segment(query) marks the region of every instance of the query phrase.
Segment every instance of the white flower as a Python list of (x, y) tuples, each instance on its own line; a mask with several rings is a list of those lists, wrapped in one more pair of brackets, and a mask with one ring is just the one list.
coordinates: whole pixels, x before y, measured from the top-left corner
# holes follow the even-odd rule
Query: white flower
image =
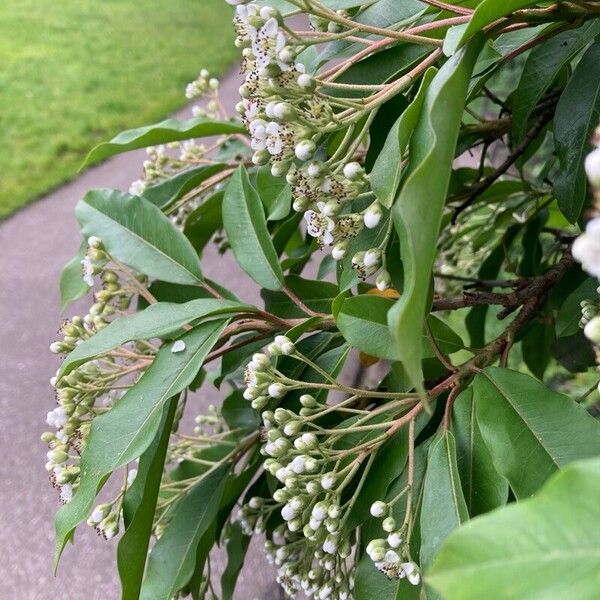
[(63, 427), (67, 422), (68, 418), (65, 409), (60, 406), (47, 413), (46, 421), (48, 425), (58, 428)]
[(387, 541), (391, 548), (397, 548), (401, 545), (402, 541), (402, 539), (398, 532), (393, 532), (388, 536)]
[(272, 121), (266, 126), (266, 148), (272, 156), (278, 156), (282, 154), (284, 149), (283, 132), (283, 128), (279, 123)]
[(592, 275), (600, 278), (600, 218), (595, 218), (588, 222), (586, 228), (585, 232), (576, 239), (573, 245), (572, 250), (573, 257), (582, 264), (583, 269)]
[(600, 187), (600, 148), (596, 148), (589, 154), (586, 157), (584, 165), (587, 176), (592, 186), (596, 187)]
[(401, 568), (404, 575), (406, 575), (408, 581), (413, 585), (418, 585), (420, 582), (420, 574), (416, 568), (415, 564), (411, 562), (401, 563)]
[(325, 585), (319, 590), (319, 597), (318, 595), (319, 600), (325, 600), (330, 596), (333, 591), (332, 587), (329, 583)]
[(335, 223), (331, 218), (324, 215), (313, 210), (309, 210), (304, 213), (304, 218), (307, 223), (307, 232), (313, 237), (317, 237), (322, 245), (330, 245), (333, 241), (333, 231), (335, 228)]

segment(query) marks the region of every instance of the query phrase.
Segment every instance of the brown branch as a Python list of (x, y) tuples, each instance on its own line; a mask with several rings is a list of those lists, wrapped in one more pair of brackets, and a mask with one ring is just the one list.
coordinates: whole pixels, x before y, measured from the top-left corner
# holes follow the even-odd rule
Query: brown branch
[(530, 299), (542, 295), (563, 276), (565, 272), (574, 266), (575, 262), (568, 250), (561, 260), (544, 274), (530, 279), (515, 280), (515, 291), (508, 293), (498, 293), (483, 291), (476, 292), (464, 291), (462, 297), (433, 299), (433, 311), (446, 310), (453, 310), (480, 305), (496, 305), (506, 307), (497, 317), (503, 319), (520, 306), (525, 305)]
[(467, 198), (456, 208), (452, 220), (452, 224), (456, 223), (458, 216), (476, 200), (476, 198), (493, 185), (526, 151), (529, 146), (544, 128), (551, 119), (553, 113), (549, 110), (543, 112), (538, 118), (535, 124), (513, 151), (497, 168), (494, 172), (474, 186), (468, 193)]

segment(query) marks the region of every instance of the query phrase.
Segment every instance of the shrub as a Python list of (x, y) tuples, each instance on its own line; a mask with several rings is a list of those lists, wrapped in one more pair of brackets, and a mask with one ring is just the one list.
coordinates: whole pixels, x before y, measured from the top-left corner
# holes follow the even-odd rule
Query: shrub
[[(180, 596), (232, 598), (251, 535), (261, 536), (284, 591), (324, 599), (453, 598), (596, 598), (599, 548), (600, 433), (594, 345), (599, 344), (600, 221), (592, 220), (579, 238), (579, 224), (594, 214), (592, 185), (600, 184), (598, 149), (592, 151), (600, 107), (600, 12), (594, 2), (481, 1), (455, 5), (432, 0), (292, 0), (270, 4), (228, 0), (236, 6), (235, 24), (245, 77), (235, 120), (223, 113), (218, 82), (205, 71), (187, 87), (187, 97), (199, 99), (193, 118), (127, 131), (92, 151), (90, 160), (149, 146), (143, 177), (127, 192), (91, 190), (75, 209), (85, 243), (60, 280), (64, 304), (93, 290), (95, 299), (87, 315), (67, 320), (51, 350), (67, 355), (53, 381), (59, 405), (48, 414), (48, 471), (65, 504), (56, 516), (57, 561), (79, 522), (86, 521), (109, 539), (121, 532), (116, 553), (124, 598), (167, 599)], [(202, 275), (202, 257), (211, 240), (222, 254), (229, 252), (261, 290), (264, 308), (244, 303), (227, 286), (227, 273), (217, 283)], [(215, 384), (224, 399), (190, 424), (190, 393)], [(211, 566), (211, 548), (224, 542), (228, 559), (219, 583)], [(117, 493), (100, 491), (111, 476)]]

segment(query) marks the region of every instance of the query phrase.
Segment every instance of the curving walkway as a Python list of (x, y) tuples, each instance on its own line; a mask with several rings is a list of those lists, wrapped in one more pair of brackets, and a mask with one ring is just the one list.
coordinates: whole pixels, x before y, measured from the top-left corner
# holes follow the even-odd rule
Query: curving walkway
[[(116, 543), (99, 540), (92, 529), (84, 525), (78, 530), (75, 545), (65, 550), (57, 579), (50, 574), (53, 549), (53, 514), (58, 505), (57, 494), (48, 483), (44, 463), (46, 449), (38, 437), (45, 428), (45, 413), (53, 407), (52, 391), (48, 382), (58, 366), (58, 359), (47, 350), (54, 338), (60, 321), (58, 283), (61, 268), (75, 253), (79, 244), (79, 234), (73, 211), (76, 202), (91, 188), (106, 187), (127, 190), (131, 181), (139, 177), (144, 151), (135, 151), (112, 159), (86, 172), (73, 182), (51, 193), (0, 224), (0, 457), (0, 536), (0, 597), (24, 600), (44, 600), (48, 598), (63, 600), (115, 600), (120, 597), (114, 555)], [(261, 551), (254, 550), (250, 554), (238, 585), (236, 600), (274, 600), (280, 597), (278, 586), (274, 585), (272, 571), (267, 567)], [(254, 287), (231, 260), (231, 256), (221, 257), (208, 251), (203, 261), (203, 269), (207, 276), (224, 282), (246, 300), (259, 301)], [(222, 80), (222, 97), (229, 109), (235, 103), (239, 81), (234, 72)], [(202, 393), (201, 404), (218, 401), (218, 394)], [(185, 109), (177, 116), (189, 116)]]

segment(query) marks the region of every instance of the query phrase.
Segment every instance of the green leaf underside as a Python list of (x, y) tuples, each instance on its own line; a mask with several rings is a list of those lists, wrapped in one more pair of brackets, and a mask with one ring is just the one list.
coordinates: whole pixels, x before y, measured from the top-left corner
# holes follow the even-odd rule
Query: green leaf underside
[(472, 388), (466, 388), (453, 403), (452, 424), (452, 430), (455, 437), (458, 469), (467, 508), (471, 516), (482, 514), (505, 504), (508, 496), (508, 482), (496, 471), (489, 451), (483, 439), (476, 420), (476, 411), (474, 397)]
[(402, 171), (402, 156), (407, 146), (420, 114), (429, 83), (438, 70), (431, 66), (424, 75), (417, 94), (412, 102), (404, 111), (392, 127), (386, 139), (385, 143), (374, 164), (370, 177), (372, 189), (382, 205), (388, 208), (392, 206), (400, 182)]
[[(344, 300), (336, 319), (336, 325), (347, 341), (360, 350), (370, 355), (391, 360), (401, 360), (403, 355), (398, 349), (392, 337), (388, 324), (389, 312), (395, 308), (392, 300), (369, 294), (351, 297)], [(447, 353), (452, 353), (463, 348), (462, 340), (442, 321), (432, 314), (426, 319), (441, 350)], [(416, 342), (417, 346), (411, 349), (422, 348), (421, 359), (435, 356), (428, 339), (421, 326)]]
[(192, 382), (203, 362), (229, 321), (221, 320), (202, 324), (181, 337), (187, 347), (183, 352), (173, 353), (170, 347), (165, 347), (159, 351), (154, 361), (137, 382), (110, 411), (94, 419), (88, 443), (82, 455), (80, 465), (80, 484), (72, 500), (58, 511), (55, 521), (56, 527), (56, 539), (55, 568), (66, 543), (79, 523), (87, 517), (97, 493), (110, 473), (140, 456), (152, 441), (159, 426), (164, 404), (172, 397), (177, 395)]
[(598, 458), (572, 464), (555, 474), (534, 498), (506, 507), (472, 521), (449, 536), (424, 580), (448, 600), (479, 600), (484, 597), (499, 600), (555, 600), (559, 598), (590, 600), (597, 598), (600, 587), (600, 505), (597, 500), (600, 495), (600, 460)]
[(218, 121), (202, 118), (193, 118), (185, 120), (179, 120), (170, 118), (152, 125), (123, 131), (108, 142), (104, 142), (93, 148), (86, 158), (81, 168), (114, 155), (140, 148), (177, 141), (181, 141), (199, 137), (215, 135), (245, 133), (245, 129), (241, 123)]
[(475, 40), (462, 51), (447, 61), (433, 79), (428, 89), (420, 117), (409, 144), (410, 158), (407, 177), (401, 189), (393, 208), (394, 225), (400, 237), (402, 259), (405, 271), (404, 288), (402, 296), (388, 314), (388, 322), (391, 329), (397, 353), (411, 381), (417, 390), (423, 393), (420, 340), (427, 307), (431, 272), (435, 258), (437, 241), (443, 208), (451, 172), (455, 148), (471, 73), (481, 46), (480, 41)]
[(592, 150), (591, 135), (600, 120), (600, 42), (596, 42), (584, 54), (577, 66), (557, 104), (554, 122), (554, 135), (560, 167), (555, 183), (554, 189), (560, 209), (568, 220), (575, 223), (580, 214), (587, 198), (587, 181), (583, 164), (586, 155)]
[(159, 209), (145, 199), (114, 190), (99, 189), (88, 192), (77, 205), (75, 211), (84, 237), (96, 236), (101, 239), (105, 248), (112, 256), (140, 273), (168, 282), (186, 284), (198, 284), (203, 280), (197, 255), (189, 241), (184, 236)]
[(425, 475), (420, 526), (422, 541), (420, 555), (421, 565), (425, 566), (429, 564), (440, 547), (443, 541), (450, 532), (468, 519), (468, 512), (461, 486), (457, 463), (455, 442), (453, 434), (448, 431), (440, 433), (429, 448), (427, 469)]
[(58, 374), (59, 378), (67, 374), (80, 365), (91, 359), (116, 348), (127, 342), (134, 340), (146, 340), (163, 337), (178, 331), (181, 327), (198, 319), (222, 314), (240, 312), (255, 312), (255, 307), (224, 299), (201, 298), (181, 304), (166, 302), (159, 302), (151, 305), (139, 312), (126, 316), (114, 321), (91, 337), (81, 343), (67, 356), (62, 364)]
[(232, 250), (237, 261), (242, 268), (252, 279), (262, 287), (273, 290), (281, 289), (284, 284), (283, 273), (271, 238), (267, 228), (262, 203), (256, 191), (250, 183), (246, 170), (241, 165), (232, 176), (227, 186), (223, 202), (223, 222)]
[(562, 394), (551, 391), (535, 378), (512, 370), (489, 367), (475, 377), (474, 390), (478, 424), (497, 471), (507, 479), (516, 497), (521, 500), (535, 493), (556, 470), (573, 461), (597, 455), (600, 451), (600, 424), (587, 413), (584, 408)]
[[(152, 444), (141, 456), (136, 477), (132, 485), (126, 492), (124, 502), (124, 515), (129, 515), (126, 531), (119, 541), (117, 552), (117, 561), (122, 591), (121, 600), (138, 600), (152, 531), (157, 500), (163, 473), (165, 458), (174, 417), (177, 406), (177, 398), (172, 398), (166, 406), (160, 427)], [(135, 501), (127, 497), (130, 492), (136, 495)]]
[(209, 474), (188, 492), (174, 507), (166, 530), (153, 547), (149, 557), (147, 570), (141, 589), (140, 600), (171, 600), (178, 590), (187, 584), (194, 570), (198, 545), (202, 536), (212, 524), (218, 512), (230, 465), (226, 462)]

